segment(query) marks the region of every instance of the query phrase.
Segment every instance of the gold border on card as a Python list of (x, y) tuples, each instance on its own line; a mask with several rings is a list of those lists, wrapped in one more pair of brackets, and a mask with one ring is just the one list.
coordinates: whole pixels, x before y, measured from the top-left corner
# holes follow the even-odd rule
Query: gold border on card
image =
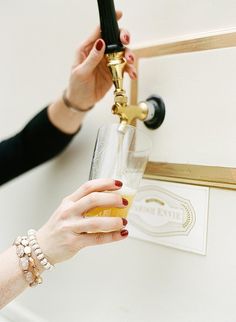
[[(227, 189), (231, 189), (236, 190), (236, 168), (223, 167), (219, 166), (210, 166), (190, 164), (162, 163), (163, 162), (149, 162), (145, 171), (144, 178), (165, 181), (182, 183)], [(139, 61), (143, 58), (147, 58), (170, 55), (195, 52), (206, 51), (225, 48), (236, 47), (236, 31), (218, 34), (192, 38), (178, 41), (160, 44), (148, 47), (135, 49), (134, 52), (136, 56), (135, 66), (138, 74), (139, 70)], [(138, 80), (136, 80), (131, 82), (131, 91), (130, 96), (131, 100), (131, 104), (138, 104)]]

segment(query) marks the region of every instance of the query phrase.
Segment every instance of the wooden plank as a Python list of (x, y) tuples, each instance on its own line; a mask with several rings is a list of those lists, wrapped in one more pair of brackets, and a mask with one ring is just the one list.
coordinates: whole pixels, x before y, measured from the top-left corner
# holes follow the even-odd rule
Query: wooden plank
[(134, 52), (137, 58), (144, 58), (161, 56), (185, 53), (189, 53), (193, 52), (210, 50), (223, 48), (236, 47), (236, 32), (231, 33), (197, 38), (196, 38), (179, 41), (147, 47), (142, 48), (134, 50)]

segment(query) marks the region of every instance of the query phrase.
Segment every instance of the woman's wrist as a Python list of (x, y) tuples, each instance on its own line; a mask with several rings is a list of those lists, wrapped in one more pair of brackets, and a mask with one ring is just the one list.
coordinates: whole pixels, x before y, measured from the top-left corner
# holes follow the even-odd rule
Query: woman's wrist
[(49, 261), (46, 256), (37, 239), (36, 231), (32, 229), (28, 230), (28, 235), (24, 236), (18, 236), (13, 244), (16, 248), (16, 253), (19, 259), (19, 265), (21, 269), (25, 279), (30, 287), (36, 286), (42, 283), (41, 273), (45, 270), (52, 270), (53, 266)]
[(49, 259), (47, 257), (44, 252), (44, 249), (41, 247), (42, 245), (38, 239), (36, 230), (31, 229), (28, 231), (29, 245), (32, 249), (32, 253), (35, 259), (42, 268), (44, 270), (52, 270), (54, 267), (54, 265), (50, 263)]
[(39, 268), (36, 264), (35, 260), (32, 253), (32, 250), (28, 236), (18, 236), (14, 242), (13, 246), (14, 245), (16, 249), (16, 253), (19, 259), (19, 265), (21, 269), (25, 279), (29, 286), (32, 287), (36, 286), (42, 283), (42, 279), (40, 273)]
[(91, 110), (94, 106), (94, 105), (87, 107), (81, 107), (78, 105), (74, 103), (73, 102), (68, 96), (67, 93), (67, 89), (65, 89), (62, 96), (62, 99), (65, 106), (72, 111), (78, 113), (78, 112), (83, 113), (85, 113)]
[(57, 128), (64, 133), (69, 135), (74, 134), (78, 131), (86, 114), (87, 113), (78, 112), (76, 113), (67, 107), (65, 105), (63, 101), (62, 97), (61, 97), (53, 103), (48, 107), (48, 117), (51, 123)]

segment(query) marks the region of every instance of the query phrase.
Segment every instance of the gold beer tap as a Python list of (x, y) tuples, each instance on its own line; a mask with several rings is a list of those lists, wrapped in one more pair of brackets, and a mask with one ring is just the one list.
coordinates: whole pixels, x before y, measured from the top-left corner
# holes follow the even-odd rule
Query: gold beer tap
[(147, 118), (148, 112), (148, 106), (143, 102), (138, 105), (128, 105), (128, 98), (125, 90), (123, 86), (123, 80), (126, 61), (124, 57), (124, 51), (106, 54), (107, 61), (107, 65), (110, 71), (112, 76), (112, 80), (115, 87), (114, 96), (114, 104), (112, 108), (112, 113), (119, 116), (121, 125), (131, 124), (135, 119), (144, 120)]
[(138, 119), (144, 122), (147, 127), (151, 129), (157, 129), (162, 123), (165, 116), (165, 106), (160, 96), (151, 96), (145, 101), (141, 102), (137, 105), (128, 105), (128, 99), (123, 86), (123, 82), (124, 72), (126, 64), (126, 60), (124, 56), (125, 49), (120, 40), (120, 34), (118, 24), (116, 18), (115, 8), (113, 0), (97, 0), (99, 12), (101, 28), (101, 34), (106, 44), (106, 49), (105, 53), (107, 61), (107, 65), (111, 73), (113, 83), (115, 87), (114, 96), (114, 104), (112, 108), (112, 113), (119, 116), (121, 125), (120, 129), (126, 125), (131, 124), (134, 120)]

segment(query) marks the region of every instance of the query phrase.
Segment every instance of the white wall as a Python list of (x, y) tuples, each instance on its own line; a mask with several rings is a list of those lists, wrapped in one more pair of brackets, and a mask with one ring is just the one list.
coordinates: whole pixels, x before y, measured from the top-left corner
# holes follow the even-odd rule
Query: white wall
[[(18, 302), (50, 322), (80, 321), (89, 322), (155, 322), (229, 322), (236, 321), (236, 315), (234, 307), (236, 288), (236, 258), (234, 254), (236, 217), (236, 192), (211, 189), (210, 197), (208, 251), (206, 258), (131, 239), (122, 243), (83, 250), (76, 258), (69, 262), (59, 265), (53, 273), (45, 277), (45, 283), (37, 289), (30, 290), (19, 298)], [(72, 0), (30, 1), (2, 0), (0, 4), (0, 37), (1, 41), (0, 62), (0, 95), (1, 101), (0, 136), (4, 137), (12, 134), (18, 129), (45, 104), (59, 95), (66, 84), (75, 47), (88, 35), (98, 21), (96, 1), (89, 0), (85, 2)], [(0, 194), (1, 211), (0, 240), (0, 248), (3, 249), (9, 245), (15, 236), (26, 231), (30, 227), (39, 227), (48, 217), (64, 195), (70, 192), (87, 179), (94, 141), (97, 129), (101, 124), (115, 120), (110, 112), (112, 97), (111, 92), (88, 116), (81, 132), (66, 151), (57, 159), (40, 167), (2, 187)], [(235, 27), (236, 4), (234, 0), (188, 0), (128, 1), (120, 0), (115, 3), (124, 11), (125, 16), (120, 25), (126, 27), (131, 31), (134, 45), (154, 43), (163, 39)]]

